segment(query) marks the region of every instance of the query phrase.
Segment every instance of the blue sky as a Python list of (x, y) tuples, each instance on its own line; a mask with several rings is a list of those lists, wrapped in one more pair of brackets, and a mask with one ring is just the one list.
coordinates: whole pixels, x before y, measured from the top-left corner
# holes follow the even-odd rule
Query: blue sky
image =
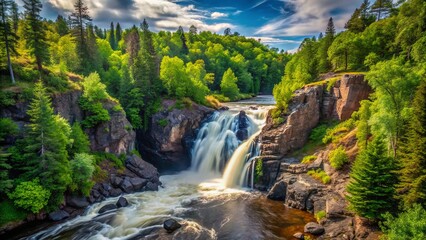
[[(236, 31), (245, 36), (259, 38), (266, 44), (286, 50), (294, 51), (305, 37), (315, 36), (324, 31), (329, 17), (334, 17), (336, 30), (342, 30), (345, 23), (356, 8), (361, 5), (362, 0), (85, 0), (95, 24), (104, 27), (109, 27), (110, 21), (119, 22), (122, 26), (128, 27), (134, 24), (138, 25), (145, 17), (154, 31), (165, 30), (175, 31), (180, 25), (186, 30), (193, 24), (200, 30), (207, 30), (220, 33), (226, 28), (231, 28), (232, 32)], [(54, 19), (59, 14), (67, 15), (73, 8), (73, 0), (42, 0), (43, 6), (43, 17)], [(17, 0), (18, 4), (22, 6), (22, 0)]]

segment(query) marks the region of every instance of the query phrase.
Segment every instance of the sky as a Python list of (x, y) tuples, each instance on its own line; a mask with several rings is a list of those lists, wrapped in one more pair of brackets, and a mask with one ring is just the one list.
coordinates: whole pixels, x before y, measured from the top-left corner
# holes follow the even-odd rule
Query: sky
[[(232, 32), (238, 32), (242, 35), (259, 39), (267, 45), (288, 51), (295, 51), (303, 39), (307, 37), (318, 36), (320, 32), (324, 32), (329, 18), (333, 17), (337, 32), (343, 29), (344, 25), (355, 9), (361, 5), (362, 0), (85, 0), (95, 24), (101, 27), (108, 28), (111, 22), (120, 22), (122, 27), (130, 27), (135, 23), (138, 27), (144, 18), (148, 21), (151, 30), (156, 31), (164, 30), (175, 31), (181, 25), (186, 31), (192, 24), (200, 31), (206, 30), (222, 34), (225, 28), (230, 28)], [(55, 19), (58, 14), (67, 15), (73, 10), (74, 0), (41, 0), (43, 7), (42, 16), (48, 19)], [(22, 6), (22, 0), (17, 0), (18, 5)]]

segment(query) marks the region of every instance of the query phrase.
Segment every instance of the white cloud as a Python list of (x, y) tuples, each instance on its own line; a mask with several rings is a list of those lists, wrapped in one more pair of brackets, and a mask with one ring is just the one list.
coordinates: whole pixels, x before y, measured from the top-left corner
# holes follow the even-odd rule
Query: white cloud
[(228, 15), (229, 14), (218, 12), (213, 12), (211, 15), (212, 18), (215, 19), (223, 17), (227, 17)]
[[(91, 17), (96, 21), (123, 21), (132, 22), (136, 24), (146, 18), (151, 27), (152, 26), (154, 30), (170, 30), (177, 29), (180, 25), (186, 29), (193, 25), (201, 31), (207, 31), (220, 32), (227, 28), (235, 28), (235, 26), (229, 23), (207, 24), (204, 20), (209, 16), (207, 11), (196, 9), (196, 6), (192, 5), (182, 6), (176, 3), (181, 1), (159, 0), (133, 0), (133, 5), (124, 10), (110, 9), (106, 8), (110, 2), (107, 0), (85, 0), (86, 3), (89, 9)], [(73, 9), (73, 1), (69, 0), (45, 0), (56, 8), (70, 13)], [(109, 14), (111, 15), (111, 19), (108, 18)]]
[(344, 25), (355, 9), (357, 7), (361, 4), (362, 0), (347, 0), (343, 1), (329, 0), (282, 0), (284, 4), (288, 5), (289, 4), (293, 6), (295, 13), (286, 18), (279, 17), (270, 21), (257, 30), (256, 34), (278, 36), (293, 36), (314, 35), (325, 31), (328, 19), (332, 16), (335, 22), (336, 29), (343, 29)]

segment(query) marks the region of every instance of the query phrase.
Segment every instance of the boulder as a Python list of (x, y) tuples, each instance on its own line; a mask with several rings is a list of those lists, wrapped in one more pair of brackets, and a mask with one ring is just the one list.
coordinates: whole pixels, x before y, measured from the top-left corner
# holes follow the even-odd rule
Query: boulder
[(116, 203), (117, 208), (127, 207), (129, 203), (128, 202), (126, 198), (122, 197), (120, 197)]
[(304, 234), (300, 232), (298, 232), (293, 235), (294, 238), (304, 240)]
[(310, 233), (314, 235), (319, 235), (323, 234), (325, 230), (324, 227), (318, 224), (313, 222), (308, 222), (304, 227), (304, 232), (306, 233)]
[(141, 190), (146, 184), (147, 184), (148, 180), (137, 177), (133, 178), (131, 178), (130, 181), (133, 186), (134, 190), (137, 191)]
[(119, 188), (112, 188), (111, 190), (110, 188), (109, 195), (109, 196), (114, 197), (116, 197), (122, 194), (124, 192)]
[(313, 207), (313, 204), (309, 202), (311, 202), (310, 196), (316, 191), (316, 188), (305, 183), (300, 181), (298, 181), (294, 183), (287, 186), (286, 202), (285, 200), (286, 205), (290, 207), (295, 208), (302, 210), (306, 210), (311, 211)]
[(283, 181), (278, 181), (280, 182), (275, 183), (271, 190), (269, 192), (267, 196), (269, 199), (274, 200), (281, 201), (285, 201), (287, 188), (287, 183)]
[(120, 186), (120, 187), (124, 192), (129, 193), (133, 191), (133, 186), (128, 178), (125, 178), (121, 185)]
[(156, 183), (148, 182), (145, 188), (146, 188), (147, 191), (158, 191), (159, 185)]
[(119, 177), (115, 175), (111, 175), (110, 180), (111, 184), (115, 187), (120, 187), (123, 181), (123, 178)]
[(63, 210), (59, 210), (48, 214), (50, 220), (54, 221), (58, 221), (68, 218), (70, 216), (69, 213)]
[(164, 230), (165, 228), (168, 233), (171, 233), (180, 228), (182, 225), (177, 222), (177, 221), (173, 219), (169, 219), (165, 221), (164, 222), (163, 224)]
[(157, 169), (151, 164), (143, 160), (138, 156), (136, 155), (131, 155), (133, 156), (129, 156), (126, 160), (126, 167), (131, 171), (141, 178), (156, 182), (159, 181), (159, 174)]
[(104, 206), (99, 209), (98, 213), (101, 214), (106, 212), (109, 211), (117, 209), (117, 208), (116, 204), (108, 204)]
[(76, 196), (68, 196), (66, 200), (67, 205), (76, 208), (83, 208), (88, 206), (89, 204), (89, 203), (86, 197)]

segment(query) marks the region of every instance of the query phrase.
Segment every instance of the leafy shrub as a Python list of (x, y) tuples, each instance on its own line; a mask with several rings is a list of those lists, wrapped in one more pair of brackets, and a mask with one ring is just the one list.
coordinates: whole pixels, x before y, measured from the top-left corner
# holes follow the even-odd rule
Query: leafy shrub
[(32, 212), (37, 213), (47, 205), (49, 198), (51, 194), (48, 190), (43, 188), (40, 184), (38, 179), (32, 180), (34, 181), (22, 182), (17, 186), (13, 192), (9, 194), (9, 198), (13, 201), (15, 205), (24, 209)]
[(157, 121), (157, 124), (162, 127), (163, 127), (167, 126), (169, 122), (168, 121), (167, 119), (161, 119)]
[(72, 182), (70, 186), (71, 191), (77, 192), (81, 192), (83, 195), (88, 196), (92, 187), (93, 187), (94, 183), (91, 179), (95, 170), (94, 164), (94, 157), (86, 153), (79, 153), (74, 156), (74, 159), (70, 162)]
[(331, 180), (331, 179), (322, 169), (319, 169), (315, 170), (311, 170), (307, 172), (307, 174), (320, 181), (324, 184), (328, 184)]
[(2, 201), (4, 202), (0, 202), (0, 226), (1, 226), (7, 223), (22, 220), (26, 218), (27, 214), (26, 212), (14, 206), (12, 202), (8, 201)]
[(209, 95), (205, 97), (206, 102), (206, 106), (216, 109), (219, 109), (221, 105), (220, 101), (212, 95)]
[(95, 72), (96, 73), (92, 73), (87, 77), (85, 77), (83, 82), (82, 83), (84, 90), (83, 96), (89, 100), (90, 101), (98, 101), (110, 98), (106, 90), (106, 87), (101, 81), (99, 74)]
[(313, 155), (310, 155), (306, 156), (303, 158), (301, 163), (306, 164), (310, 163), (316, 160), (317, 158), (317, 156)]
[(326, 213), (323, 209), (322, 211), (320, 211), (316, 213), (315, 212), (315, 217), (318, 222), (324, 218), (326, 217)]
[(97, 152), (99, 153), (95, 153), (95, 160), (97, 164), (103, 161), (104, 160), (108, 160), (112, 162), (117, 168), (122, 169), (124, 168), (125, 157), (127, 157), (123, 154), (122, 154), (118, 157), (115, 155), (111, 153), (103, 152)]
[(58, 91), (65, 91), (70, 88), (69, 87), (67, 76), (64, 74), (56, 74), (51, 72), (44, 80), (46, 86), (50, 87)]
[(384, 215), (385, 220), (381, 226), (385, 236), (381, 239), (391, 240), (410, 239), (426, 239), (426, 211), (421, 205), (417, 204), (410, 209), (400, 214), (396, 218), (388, 213)]
[(108, 111), (104, 108), (101, 102), (92, 102), (87, 99), (88, 98), (82, 97), (81, 97), (79, 102), (82, 109), (88, 112), (87, 116), (85, 118), (82, 122), (82, 125), (86, 128), (91, 128), (102, 122), (105, 122), (110, 120), (110, 116)]
[(322, 140), (326, 134), (327, 130), (331, 127), (327, 124), (322, 124), (320, 125), (319, 125), (313, 129), (312, 130), (310, 134), (309, 139), (310, 140), (314, 142), (317, 142), (322, 141)]
[(231, 99), (221, 94), (213, 94), (212, 96), (218, 100), (218, 101), (223, 102), (230, 102), (231, 100)]
[(16, 123), (14, 122), (9, 118), (0, 118), (0, 141), (3, 141), (5, 136), (10, 135), (14, 135), (18, 133), (18, 127)]
[(349, 159), (347, 155), (343, 146), (339, 146), (339, 147), (330, 152), (328, 156), (332, 167), (336, 169), (341, 169), (345, 163), (349, 162)]

